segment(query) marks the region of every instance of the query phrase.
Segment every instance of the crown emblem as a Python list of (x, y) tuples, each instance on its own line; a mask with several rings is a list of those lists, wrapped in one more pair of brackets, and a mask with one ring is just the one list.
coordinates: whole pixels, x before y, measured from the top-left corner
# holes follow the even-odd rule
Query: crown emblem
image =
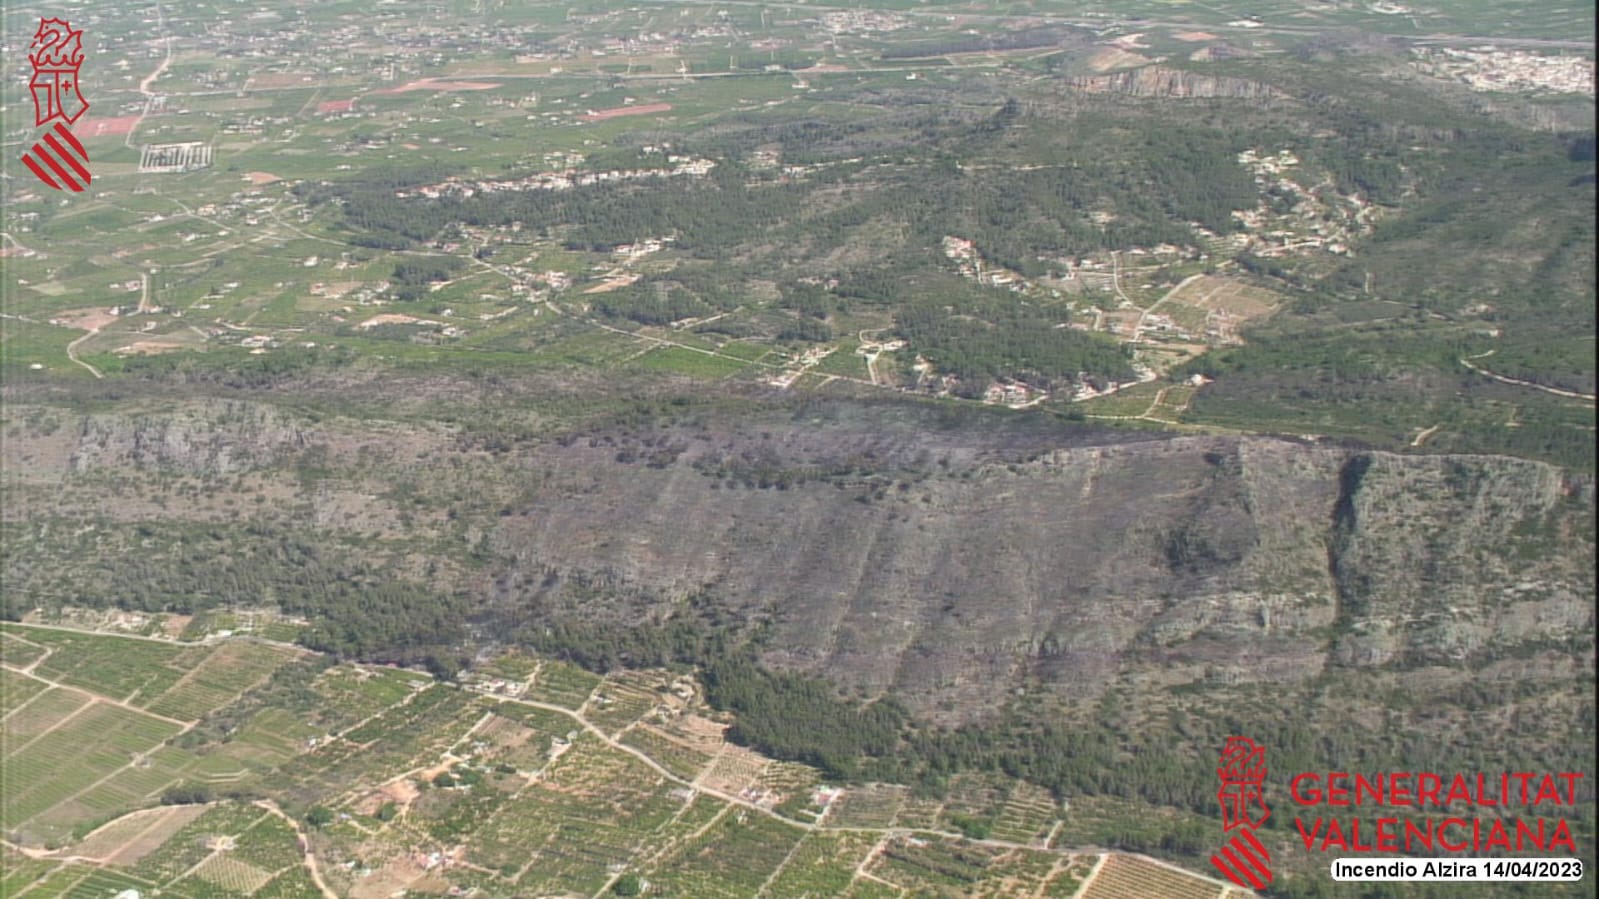
[(73, 30), (68, 21), (56, 18), (41, 19), (27, 57), (36, 69), (70, 69), (75, 70), (83, 63), (84, 55), (81, 45), (83, 30)]
[(1228, 739), (1220, 756), (1217, 772), (1223, 782), (1233, 784), (1263, 784), (1268, 773), (1264, 758), (1264, 748), (1256, 744), (1253, 740), (1243, 737), (1233, 737)]

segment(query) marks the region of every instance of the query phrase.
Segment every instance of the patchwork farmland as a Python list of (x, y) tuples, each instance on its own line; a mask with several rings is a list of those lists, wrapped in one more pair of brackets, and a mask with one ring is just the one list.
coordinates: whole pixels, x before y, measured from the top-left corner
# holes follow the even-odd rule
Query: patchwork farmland
[(451, 684), (405, 669), (342, 664), (287, 644), (235, 636), (179, 641), (165, 625), (145, 628), (162, 636), (97, 633), (58, 624), (7, 623), (0, 629), (6, 874), (0, 896), (106, 896), (129, 890), (165, 896), (389, 896), (399, 891), (482, 895), (598, 896), (640, 887), (660, 896), (1074, 896), (1218, 897), (1220, 884), (1152, 861), (1056, 846), (1067, 813), (1053, 796), (1023, 783), (990, 775), (958, 775), (940, 798), (889, 785), (832, 786), (806, 765), (774, 761), (724, 740), (726, 723), (701, 705), (692, 680), (658, 671), (628, 671), (600, 677), (554, 660), (512, 654), (489, 660)]

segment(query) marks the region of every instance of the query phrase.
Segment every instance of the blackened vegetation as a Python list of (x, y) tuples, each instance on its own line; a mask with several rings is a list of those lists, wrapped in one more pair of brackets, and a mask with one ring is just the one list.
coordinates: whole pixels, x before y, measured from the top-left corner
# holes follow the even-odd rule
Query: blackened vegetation
[(1219, 453), (1206, 453), (1206, 460), (1216, 468), (1216, 475), (1194, 502), (1193, 508), (1180, 519), (1181, 524), (1161, 531), (1161, 551), (1170, 567), (1176, 572), (1193, 577), (1201, 577), (1222, 572), (1241, 561), (1258, 544), (1259, 535), (1249, 497), (1241, 487), (1241, 480), (1234, 476), (1240, 465), (1237, 457)]
[(1339, 604), (1338, 625), (1345, 629), (1366, 613), (1370, 587), (1363, 575), (1343, 563), (1358, 523), (1355, 505), (1355, 497), (1374, 460), (1370, 455), (1362, 454), (1350, 457), (1340, 472), (1338, 498), (1334, 508), (1331, 538), (1328, 543), (1329, 570), (1333, 573), (1333, 584)]

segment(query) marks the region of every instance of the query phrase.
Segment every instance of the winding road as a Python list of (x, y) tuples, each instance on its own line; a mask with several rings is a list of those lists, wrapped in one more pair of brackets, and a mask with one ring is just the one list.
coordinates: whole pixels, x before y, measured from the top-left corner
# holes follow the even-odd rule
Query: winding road
[(1596, 395), (1551, 387), (1530, 381), (1497, 374), (1473, 363), (1471, 359), (1485, 358), (1494, 354), (1495, 350), (1491, 349), (1485, 352), (1468, 357), (1461, 357), (1458, 362), (1474, 372), (1503, 383), (1535, 389), (1553, 395), (1581, 400), (1592, 403), (1596, 401)]

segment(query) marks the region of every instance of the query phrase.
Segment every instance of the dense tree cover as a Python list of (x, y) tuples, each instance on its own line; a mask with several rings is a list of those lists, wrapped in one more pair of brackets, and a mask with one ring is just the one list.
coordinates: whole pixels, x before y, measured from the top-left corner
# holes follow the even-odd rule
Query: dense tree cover
[[(1334, 271), (1323, 288), (1345, 296), (1378, 296), (1449, 313), (1487, 301), (1493, 308), (1495, 320), (1517, 319), (1529, 325), (1559, 323), (1566, 327), (1592, 326), (1594, 305), (1596, 200), (1592, 182), (1581, 186), (1574, 181), (1593, 172), (1593, 161), (1582, 159), (1581, 138), (1480, 127), (1449, 135), (1438, 151), (1421, 156), (1401, 149), (1383, 148), (1381, 160), (1402, 160), (1406, 171), (1403, 187), (1414, 192), (1403, 211), (1383, 216), (1359, 253)], [(1346, 158), (1355, 152), (1356, 143), (1341, 152)]]
[(1250, 144), (1244, 136), (1205, 129), (1176, 127), (1143, 132), (1143, 148), (1133, 158), (1146, 161), (1148, 181), (1129, 193), (1154, 197), (1170, 217), (1178, 221), (1196, 221), (1212, 231), (1224, 234), (1239, 230), (1239, 224), (1232, 215), (1233, 211), (1253, 208), (1258, 200), (1258, 190), (1251, 175), (1238, 163), (1237, 155)]
[(839, 304), (838, 298), (817, 284), (794, 282), (779, 284), (780, 296), (778, 304), (781, 308), (791, 310), (805, 316), (824, 321)]
[[(929, 191), (915, 169), (875, 172), (861, 198), (815, 217), (802, 215), (805, 199), (822, 183), (766, 183), (728, 163), (702, 182), (673, 179), (647, 185), (608, 185), (569, 191), (502, 192), (466, 199), (397, 199), (386, 185), (345, 184), (328, 189), (343, 200), (345, 221), (355, 230), (395, 232), (420, 242), (453, 224), (502, 225), (518, 220), (564, 236), (570, 246), (599, 251), (650, 236), (675, 236), (677, 249), (711, 260), (599, 295), (590, 304), (600, 315), (653, 325), (706, 316), (750, 301), (743, 274), (718, 261), (758, 240), (811, 245), (814, 251), (846, 245), (856, 232), (886, 220), (901, 221), (913, 239), (898, 250), (836, 272), (841, 282), (836, 293), (777, 271), (781, 305), (818, 320), (853, 303), (881, 304), (898, 310), (899, 330), (916, 348), (978, 392), (995, 376), (1047, 383), (1086, 375), (1106, 380), (1130, 377), (1126, 356), (1107, 341), (1056, 327), (1061, 321), (1009, 296), (991, 296), (962, 282), (933, 274), (942, 263), (931, 251), (948, 234), (969, 235), (996, 261), (1037, 275), (1050, 269), (1049, 259), (1121, 243), (1189, 242), (1193, 235), (1173, 217), (1191, 216), (1225, 231), (1233, 208), (1244, 205), (1231, 191), (1238, 179), (1219, 175), (1222, 164), (1236, 170), (1231, 147), (1218, 139), (1187, 141), (1173, 164), (1139, 174), (1121, 172), (1126, 207), (1116, 225), (1103, 232), (1085, 218), (1102, 193), (1104, 171), (1057, 168), (1025, 172), (981, 171), (956, 174), (947, 191)], [(831, 329), (799, 320), (777, 329), (778, 340), (829, 340)], [(448, 275), (425, 263), (407, 263), (401, 282), (409, 284)], [(1160, 180), (1170, 209), (1140, 198), (1148, 193), (1134, 178)]]
[(1068, 329), (1062, 313), (1043, 310), (1010, 293), (979, 288), (955, 278), (917, 280), (918, 300), (895, 315), (897, 331), (941, 370), (955, 375), (961, 382), (956, 393), (978, 397), (991, 381), (1001, 378), (1019, 380), (1043, 387), (1058, 386), (1084, 375), (1098, 381), (1133, 379), (1129, 352), (1106, 337)]
[(896, 750), (909, 717), (905, 708), (890, 697), (863, 704), (839, 699), (832, 684), (812, 677), (771, 671), (758, 664), (752, 656), (734, 653), (710, 661), (701, 671), (708, 701), (717, 707), (735, 712), (738, 717), (727, 735), (732, 741), (748, 745), (776, 758), (798, 760), (815, 766), (834, 778), (853, 779), (863, 758), (884, 756)]
[(146, 382), (176, 382), (203, 383), (226, 389), (260, 389), (297, 382), (309, 375), (348, 368), (358, 360), (357, 352), (345, 346), (308, 348), (288, 345), (263, 355), (236, 354), (225, 356), (219, 352), (208, 354), (172, 354), (131, 356), (120, 364), (123, 378)]
[(436, 282), (447, 281), (463, 267), (464, 263), (456, 257), (437, 257), (424, 261), (408, 260), (399, 262), (395, 267), (392, 276), (393, 280), (403, 285), (414, 286), (424, 286)]
[[(1027, 116), (1013, 100), (988, 116), (966, 123), (957, 116), (920, 113), (892, 117), (889, 123), (805, 121), (752, 124), (733, 133), (717, 129), (706, 141), (719, 165), (704, 179), (664, 178), (647, 182), (609, 183), (565, 191), (494, 192), (467, 198), (395, 197), (394, 176), (322, 185), (303, 192), (310, 202), (340, 200), (343, 221), (355, 233), (429, 241), (454, 222), (483, 226), (519, 221), (562, 236), (570, 246), (603, 251), (647, 236), (677, 235), (679, 248), (715, 259), (762, 240), (778, 239), (819, 251), (847, 244), (861, 226), (887, 219), (909, 228), (914, 245), (935, 246), (944, 234), (955, 233), (976, 241), (1003, 263), (1030, 273), (1042, 272), (1039, 259), (1166, 242), (1192, 242), (1191, 220), (1223, 233), (1237, 228), (1231, 212), (1256, 203), (1256, 186), (1235, 159), (1244, 143), (1207, 128), (1171, 127), (1141, 131), (1139, 150), (1111, 160), (1087, 152), (1063, 164), (1022, 169), (955, 165), (948, 152), (980, 158), (984, 148)], [(814, 172), (803, 180), (783, 180), (745, 169), (736, 153), (777, 142), (786, 162), (802, 163), (827, 147), (838, 148), (814, 160), (834, 162), (845, 155), (894, 150), (909, 154), (886, 164), (847, 163)], [(813, 197), (837, 185), (854, 187), (848, 203), (814, 215)], [(1094, 225), (1088, 214), (1097, 209), (1116, 213), (1109, 227)]]
[(207, 784), (184, 781), (167, 788), (160, 794), (159, 801), (164, 805), (176, 805), (203, 804), (211, 802), (215, 797), (211, 787)]
[[(1428, 448), (1457, 452), (1499, 453), (1541, 459), (1579, 470), (1593, 470), (1592, 406), (1495, 383), (1468, 370), (1460, 360), (1494, 349), (1494, 355), (1477, 359), (1511, 374), (1572, 389), (1592, 389), (1592, 341), (1548, 334), (1489, 338), (1476, 329), (1428, 330), (1426, 316), (1412, 312), (1391, 323), (1261, 329), (1245, 345), (1206, 353), (1173, 371), (1173, 379), (1197, 373), (1217, 380), (1195, 396), (1193, 408), (1207, 420), (1225, 424), (1247, 422), (1287, 433), (1334, 432), (1352, 436), (1371, 446), (1404, 446), (1422, 420), (1441, 429)], [(1506, 426), (1513, 408), (1516, 426)]]
[(738, 714), (728, 738), (778, 758), (810, 763), (838, 779), (855, 780), (864, 760), (898, 750), (910, 717), (902, 705), (890, 698), (864, 704), (841, 699), (827, 680), (790, 673), (774, 672), (757, 662), (751, 645), (742, 637), (743, 623), (715, 618), (714, 604), (703, 596), (692, 602), (694, 613), (654, 626), (609, 626), (562, 623), (529, 627), (519, 635), (533, 646), (602, 673), (623, 666), (698, 666), (711, 705)]
[(835, 336), (833, 328), (825, 322), (809, 318), (796, 318), (783, 324), (776, 335), (779, 340), (813, 342), (826, 342), (832, 340)]
[(299, 639), (308, 647), (343, 657), (424, 665), (436, 673), (453, 674), (463, 663), (457, 648), (466, 635), (464, 617), (469, 607), (464, 597), (439, 594), (423, 586), (394, 580), (365, 585), (338, 583), (317, 594), (286, 599), (283, 603), (288, 610), (310, 616), (314, 623)]
[(624, 319), (647, 325), (663, 325), (689, 318), (705, 316), (734, 309), (748, 301), (749, 291), (741, 274), (716, 264), (680, 265), (667, 275), (653, 276), (595, 296), (590, 302), (591, 310), (610, 318)]
[(675, 321), (708, 315), (713, 308), (688, 291), (664, 281), (641, 282), (599, 295), (590, 304), (590, 310), (609, 318), (620, 318), (647, 325), (665, 325)]
[[(466, 634), (467, 600), (461, 595), (440, 593), (385, 571), (340, 547), (329, 547), (295, 530), (257, 522), (233, 528), (214, 528), (200, 533), (150, 523), (135, 526), (132, 536), (148, 546), (162, 546), (163, 553), (132, 553), (99, 559), (105, 572), (78, 572), (85, 580), (107, 584), (102, 591), (74, 593), (73, 604), (142, 611), (199, 614), (213, 609), (273, 602), (289, 613), (307, 616), (315, 624), (300, 637), (307, 646), (342, 657), (423, 665), (439, 673), (452, 673), (460, 667), (458, 648)], [(302, 477), (318, 476), (314, 454), (301, 458)], [(23, 610), (6, 609), (13, 618)]]
[[(1060, 327), (1062, 318), (937, 276), (947, 265), (936, 249), (949, 234), (973, 240), (990, 261), (1034, 277), (1062, 269), (1069, 258), (1113, 248), (1197, 243), (1191, 221), (1219, 233), (1237, 228), (1232, 212), (1255, 205), (1257, 187), (1235, 158), (1246, 143), (1217, 129), (1184, 124), (1138, 130), (1133, 151), (1113, 156), (1067, 150), (1059, 164), (1018, 168), (959, 163), (1049, 124), (1012, 98), (986, 114), (908, 109), (874, 121), (769, 120), (740, 115), (687, 141), (691, 149), (711, 153), (718, 165), (704, 178), (669, 177), (556, 191), (503, 191), (437, 198), (396, 197), (393, 175), (317, 186), (304, 192), (311, 202), (339, 200), (344, 223), (353, 233), (431, 242), (458, 224), (501, 227), (517, 221), (576, 249), (602, 252), (647, 237), (674, 237), (676, 250), (698, 260), (589, 301), (598, 315), (652, 326), (706, 316), (752, 303), (747, 278), (779, 284), (778, 304), (802, 317), (755, 334), (787, 341), (826, 341), (833, 335), (826, 319), (862, 304), (893, 309), (900, 335), (974, 394), (998, 377), (1047, 385), (1073, 379), (1123, 380), (1130, 376), (1127, 356), (1106, 341)], [(745, 166), (745, 153), (776, 143), (785, 162), (812, 160), (829, 164), (796, 180)], [(414, 261), (395, 271), (400, 290), (411, 292), (447, 273)], [(638, 152), (628, 145), (598, 155), (632, 167)], [(885, 232), (899, 236), (864, 258), (850, 247), (879, 244)]]
[(392, 275), (396, 297), (403, 301), (415, 301), (425, 296), (430, 286), (436, 283), (448, 281), (464, 267), (464, 261), (455, 257), (434, 257), (424, 261), (408, 260), (397, 263)]

